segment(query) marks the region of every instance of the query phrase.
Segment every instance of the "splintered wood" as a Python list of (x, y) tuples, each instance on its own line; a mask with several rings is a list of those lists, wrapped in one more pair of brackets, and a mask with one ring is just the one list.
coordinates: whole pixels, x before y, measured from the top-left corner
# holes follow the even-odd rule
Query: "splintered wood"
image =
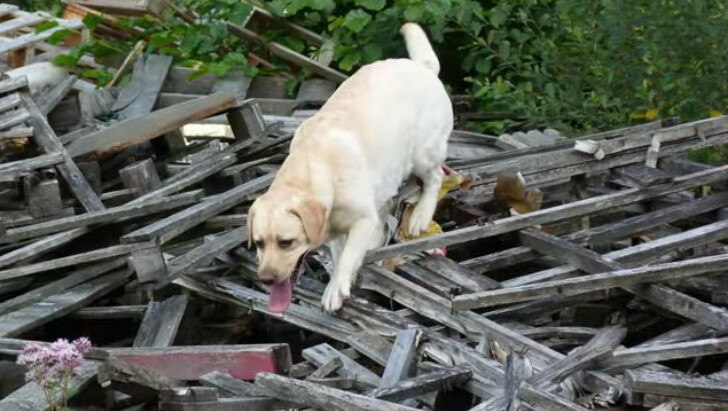
[[(330, 67), (333, 42), (256, 7), (246, 22), (227, 24), (231, 34), (251, 43), (249, 62), (265, 66), (276, 57), (290, 65), (292, 75), (304, 69), (313, 74), (291, 99), (285, 89), (287, 77), (247, 77), (238, 71), (219, 78), (209, 74), (187, 82), (192, 69), (173, 66), (169, 57), (145, 53), (143, 41), (124, 59), (113, 82), (97, 89), (71, 74), (39, 89), (33, 75), (0, 78), (0, 354), (15, 356), (29, 343), (87, 336), (96, 344), (69, 385), (73, 408), (188, 410), (272, 410), (295, 409), (352, 410), (579, 410), (621, 407), (700, 410), (728, 409), (728, 355), (728, 166), (711, 167), (688, 161), (682, 154), (692, 148), (728, 143), (728, 116), (681, 124), (672, 119), (565, 140), (554, 129), (494, 137), (457, 129), (452, 135), (447, 166), (466, 182), (441, 200), (435, 219), (444, 232), (401, 242), (395, 240), (368, 253), (352, 296), (334, 316), (321, 311), (320, 302), (332, 261), (324, 248), (308, 255), (289, 309), (281, 315), (268, 311), (268, 287), (258, 282), (256, 254), (248, 248), (247, 208), (272, 183), (296, 128), (319, 109), (347, 76)], [(53, 30), (35, 33), (34, 27), (55, 19), (63, 27), (81, 28), (80, 18), (90, 14), (103, 20), (94, 34), (128, 40), (118, 26), (120, 16), (173, 13), (192, 24), (196, 17), (169, 1), (64, 0), (69, 21), (0, 4), (0, 54), (10, 67), (29, 67), (66, 51), (68, 45), (46, 43)], [(0, 364), (18, 370), (0, 375), (0, 411), (47, 409), (42, 386), (22, 380), (23, 371), (11, 363)], [(301, 55), (255, 31), (274, 23), (323, 51), (316, 59)], [(81, 59), (85, 66), (102, 67), (95, 60)], [(393, 209), (392, 233), (400, 226)]]

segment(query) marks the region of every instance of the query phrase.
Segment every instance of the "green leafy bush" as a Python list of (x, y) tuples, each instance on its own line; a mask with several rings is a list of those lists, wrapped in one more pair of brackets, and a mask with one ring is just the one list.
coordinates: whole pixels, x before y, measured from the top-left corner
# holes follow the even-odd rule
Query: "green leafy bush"
[[(728, 40), (728, 11), (724, 2), (716, 0), (481, 0), (272, 0), (255, 2), (274, 14), (331, 37), (335, 43), (335, 61), (339, 69), (350, 73), (364, 64), (383, 58), (407, 55), (398, 31), (404, 21), (418, 21), (428, 32), (442, 64), (441, 76), (452, 92), (473, 95), (491, 119), (472, 126), (495, 133), (511, 129), (552, 126), (573, 134), (611, 128), (668, 116), (678, 116), (687, 121), (728, 112)], [(178, 0), (201, 17), (203, 23), (192, 26), (170, 11), (160, 20), (149, 17), (126, 20), (127, 28), (142, 30), (132, 41), (112, 45), (100, 43), (82, 45), (61, 63), (71, 66), (82, 53), (128, 52), (138, 38), (149, 38), (149, 51), (174, 55), (178, 63), (199, 68), (199, 75), (209, 72), (221, 75), (233, 69), (243, 69), (253, 76), (257, 71), (246, 65), (246, 54), (252, 47), (226, 31), (224, 20), (244, 24), (252, 7), (244, 0)], [(287, 31), (268, 28), (263, 35), (311, 56), (320, 52)]]
[(484, 111), (502, 113), (503, 120), (480, 125), (490, 130), (501, 131), (509, 127), (534, 127), (548, 125), (574, 131), (608, 128), (673, 115), (690, 120), (725, 111), (728, 85), (726, 81), (726, 31), (728, 21), (725, 2), (713, 0), (607, 0), (588, 2), (573, 0), (509, 0), (487, 1), (455, 0), (345, 0), (271, 0), (263, 3), (274, 13), (330, 35), (337, 42), (336, 57), (340, 70), (351, 71), (361, 65), (383, 57), (400, 56), (405, 53), (397, 31), (403, 21), (417, 21), (427, 29), (443, 63), (443, 78), (455, 91), (470, 93), (477, 97)]

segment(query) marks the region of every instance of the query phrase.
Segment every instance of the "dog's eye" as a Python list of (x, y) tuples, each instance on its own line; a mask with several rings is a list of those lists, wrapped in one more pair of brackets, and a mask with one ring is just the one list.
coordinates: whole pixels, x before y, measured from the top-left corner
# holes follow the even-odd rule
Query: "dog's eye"
[(265, 245), (264, 241), (262, 240), (257, 240), (256, 239), (255, 244), (258, 249), (263, 249)]
[(293, 243), (293, 240), (278, 240), (278, 247), (281, 249), (285, 249), (290, 248)]

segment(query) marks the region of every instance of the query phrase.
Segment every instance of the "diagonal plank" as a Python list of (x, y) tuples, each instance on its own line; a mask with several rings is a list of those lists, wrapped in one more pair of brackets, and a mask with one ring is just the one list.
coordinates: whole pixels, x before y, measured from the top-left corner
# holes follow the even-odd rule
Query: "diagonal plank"
[[(712, 305), (662, 285), (649, 285), (647, 286), (626, 286), (621, 288), (646, 300), (660, 307), (714, 328), (721, 329), (728, 327), (728, 311)], [(587, 272), (598, 272), (624, 270), (626, 266), (617, 262), (609, 260), (598, 254), (584, 248), (543, 232), (532, 230), (522, 233), (522, 238), (533, 248), (542, 253), (554, 256)]]
[(464, 228), (432, 236), (387, 246), (368, 252), (365, 262), (375, 262), (402, 255), (417, 253), (430, 249), (442, 247), (495, 236), (542, 224), (547, 224), (580, 216), (585, 216), (608, 209), (636, 203), (658, 196), (681, 191), (696, 186), (709, 184), (728, 178), (728, 166), (722, 166), (676, 178), (670, 183), (641, 188), (631, 189), (578, 201), (555, 207), (539, 210), (534, 212), (501, 219), (481, 225)]
[[(604, 289), (629, 287), (641, 284), (662, 282), (687, 278), (712, 273), (724, 272), (728, 263), (728, 254), (691, 259), (683, 261), (647, 266), (631, 269), (623, 269), (569, 279), (552, 281), (458, 296), (453, 299), (453, 309), (458, 310), (481, 308), (503, 304), (527, 301), (535, 299), (576, 295)], [(591, 272), (601, 271), (604, 267), (599, 267), (591, 260), (587, 260), (582, 264), (573, 264), (582, 267), (589, 265), (593, 268)]]
[(61, 294), (51, 296), (36, 303), (7, 314), (0, 316), (0, 337), (6, 337), (17, 336), (41, 325), (61, 317), (94, 300), (120, 287), (132, 272), (126, 268), (111, 273), (77, 286)]

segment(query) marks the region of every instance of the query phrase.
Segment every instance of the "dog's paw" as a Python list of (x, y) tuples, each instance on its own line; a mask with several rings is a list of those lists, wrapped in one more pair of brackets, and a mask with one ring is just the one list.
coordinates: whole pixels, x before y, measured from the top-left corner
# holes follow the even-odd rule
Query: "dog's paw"
[(424, 211), (424, 207), (417, 205), (410, 216), (409, 220), (408, 229), (408, 234), (412, 237), (419, 237), (421, 234), (426, 232), (429, 227), (431, 219), (431, 216), (425, 215), (428, 214)]
[(331, 313), (335, 312), (342, 308), (344, 302), (350, 295), (351, 284), (347, 282), (331, 280), (326, 288), (322, 298), (322, 307), (326, 312)]

